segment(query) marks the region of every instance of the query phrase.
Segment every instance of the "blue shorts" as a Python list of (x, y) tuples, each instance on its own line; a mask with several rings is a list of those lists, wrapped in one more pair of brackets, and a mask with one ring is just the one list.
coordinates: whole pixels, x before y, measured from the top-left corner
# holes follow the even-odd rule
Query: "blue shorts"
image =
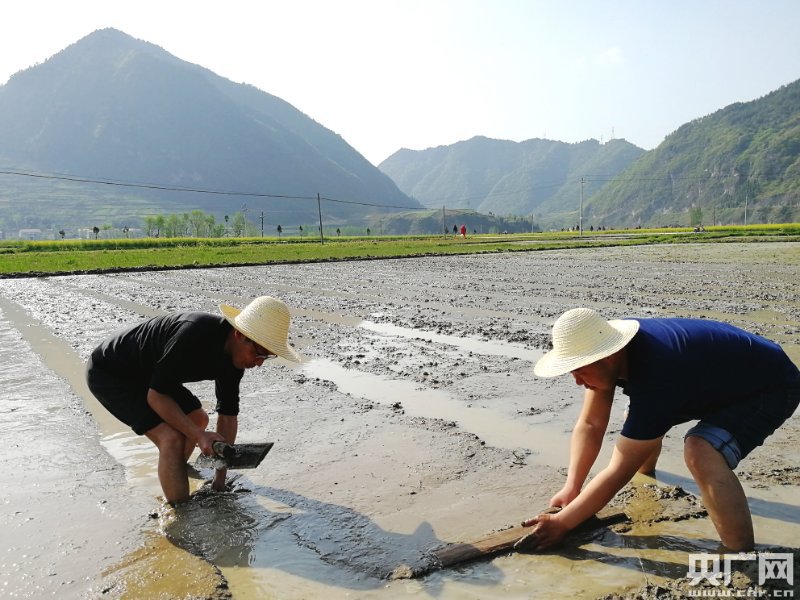
[(735, 469), (739, 462), (755, 448), (763, 444), (764, 440), (770, 435), (787, 419), (793, 414), (800, 402), (800, 381), (795, 384), (761, 393), (754, 399), (733, 404), (705, 417), (687, 432), (684, 439), (690, 436), (697, 436), (703, 438), (722, 454), (731, 469)]

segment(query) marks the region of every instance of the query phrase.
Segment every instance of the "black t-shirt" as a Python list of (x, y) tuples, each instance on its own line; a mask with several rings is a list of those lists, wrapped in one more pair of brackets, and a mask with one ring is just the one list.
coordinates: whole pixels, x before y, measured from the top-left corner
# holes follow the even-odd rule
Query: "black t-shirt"
[(181, 312), (152, 318), (116, 334), (99, 345), (92, 354), (92, 363), (105, 371), (168, 395), (173, 394), (183, 383), (206, 380), (214, 380), (218, 414), (234, 416), (239, 413), (239, 384), (244, 372), (233, 365), (230, 356), (224, 352), (224, 345), (232, 326), (222, 317), (204, 312)]

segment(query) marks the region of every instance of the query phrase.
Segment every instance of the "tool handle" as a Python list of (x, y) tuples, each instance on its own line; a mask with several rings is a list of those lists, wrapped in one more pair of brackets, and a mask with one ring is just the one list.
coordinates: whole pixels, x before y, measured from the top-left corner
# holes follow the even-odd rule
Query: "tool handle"
[(219, 441), (214, 441), (212, 445), (213, 450), (216, 455), (222, 458), (231, 458), (235, 456), (236, 452), (233, 446), (225, 442)]

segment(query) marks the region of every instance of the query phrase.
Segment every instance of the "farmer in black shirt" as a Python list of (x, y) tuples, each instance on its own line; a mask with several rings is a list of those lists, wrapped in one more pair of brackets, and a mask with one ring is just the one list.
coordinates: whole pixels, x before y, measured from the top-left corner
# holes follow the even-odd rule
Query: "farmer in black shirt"
[[(237, 436), (239, 404), (239, 385), (245, 369), (260, 366), (266, 360), (278, 356), (297, 362), (301, 358), (288, 344), (289, 310), (282, 301), (263, 295), (253, 300), (243, 311), (227, 305), (220, 305), (223, 316), (200, 312), (182, 312), (152, 318), (116, 334), (99, 345), (92, 353), (87, 365), (87, 381), (90, 389), (104, 407), (138, 434), (147, 436), (159, 449), (158, 473), (165, 500), (173, 504), (187, 500), (189, 491), (186, 462), (196, 445), (204, 454), (211, 455), (213, 441), (234, 442)], [(209, 419), (200, 402), (183, 384), (202, 380), (214, 380), (218, 416), (216, 432), (206, 431)], [(215, 490), (224, 490), (226, 471), (217, 470), (212, 484)]]

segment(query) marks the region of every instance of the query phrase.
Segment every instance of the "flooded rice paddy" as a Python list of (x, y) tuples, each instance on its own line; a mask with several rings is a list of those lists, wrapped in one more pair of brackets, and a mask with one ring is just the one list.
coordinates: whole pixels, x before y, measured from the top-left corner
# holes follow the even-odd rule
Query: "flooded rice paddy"
[[(317, 264), (0, 280), (0, 421), (4, 450), (0, 596), (11, 598), (441, 598), (593, 598), (685, 580), (688, 554), (717, 550), (714, 526), (681, 499), (647, 496), (662, 487), (697, 492), (682, 461), (681, 427), (669, 433), (656, 479), (642, 478), (624, 493), (630, 522), (545, 554), (507, 554), (406, 581), (387, 578), (398, 566), (419, 564), (431, 548), (450, 542), (471, 540), (539, 513), (564, 481), (570, 430), (580, 408), (581, 393), (569, 377), (543, 381), (532, 376), (531, 366), (548, 346), (550, 325), (562, 311), (578, 306), (593, 306), (609, 318), (632, 316), (700, 316), (725, 320), (777, 341), (800, 363), (800, 245), (792, 242), (620, 248)], [(175, 511), (161, 505), (154, 447), (107, 416), (83, 383), (83, 362), (100, 338), (149, 316), (177, 310), (215, 310), (220, 301), (240, 306), (262, 294), (280, 296), (293, 310), (292, 341), (307, 358), (299, 367), (280, 361), (247, 373), (243, 381), (239, 441), (275, 441), (275, 447), (258, 470), (241, 472), (228, 494), (207, 493), (201, 478), (192, 480), (195, 500)], [(754, 515), (759, 546), (795, 548), (800, 537), (800, 458), (797, 416), (739, 467)], [(191, 386), (211, 411), (213, 388), (204, 382)], [(614, 410), (608, 440), (622, 427), (623, 401)], [(599, 461), (608, 460), (610, 442)]]

